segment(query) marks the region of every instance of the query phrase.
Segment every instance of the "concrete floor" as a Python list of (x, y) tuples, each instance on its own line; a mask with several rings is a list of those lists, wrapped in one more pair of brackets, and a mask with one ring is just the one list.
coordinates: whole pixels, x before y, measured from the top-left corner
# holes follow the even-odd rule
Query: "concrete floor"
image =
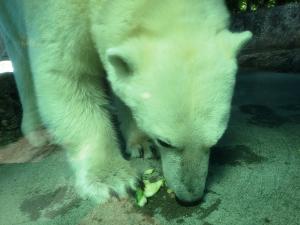
[(130, 199), (119, 202), (112, 201), (104, 205), (96, 206), (87, 200), (79, 198), (74, 189), (73, 182), (74, 177), (63, 151), (54, 146), (48, 146), (43, 149), (32, 149), (20, 135), (18, 127), (20, 120), (19, 104), (16, 100), (14, 85), (9, 77), (0, 76), (0, 163), (0, 225), (13, 225), (17, 224), (38, 225), (72, 225), (79, 224), (83, 225), (112, 224), (124, 225), (143, 224), (154, 224), (169, 225), (173, 224), (226, 225), (260, 225), (264, 224), (281, 225), (295, 225), (300, 224), (300, 90), (300, 74), (283, 74), (256, 72), (241, 72), (238, 76), (238, 80), (234, 97), (231, 120), (227, 131), (222, 139), (212, 152), (206, 194), (202, 203), (193, 207), (185, 207), (180, 205), (168, 194), (163, 190), (153, 197), (145, 207), (140, 210)]

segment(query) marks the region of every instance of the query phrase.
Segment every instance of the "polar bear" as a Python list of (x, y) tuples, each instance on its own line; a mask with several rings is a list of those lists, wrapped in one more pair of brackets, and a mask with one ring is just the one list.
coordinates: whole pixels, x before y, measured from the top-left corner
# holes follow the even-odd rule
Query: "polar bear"
[(7, 49), (15, 70), (15, 77), (23, 109), (22, 132), (36, 146), (46, 144), (48, 137), (40, 132), (45, 127), (55, 142), (63, 146), (67, 151), (76, 174), (79, 191), (97, 202), (105, 202), (112, 195), (127, 196), (128, 188), (135, 190), (138, 184), (139, 173), (135, 167), (121, 156), (115, 128), (112, 124), (110, 106), (111, 95), (116, 96), (121, 126), (127, 145), (126, 151), (137, 157), (141, 151), (146, 155), (151, 156), (149, 143), (153, 142), (157, 147), (167, 185), (174, 190), (178, 198), (184, 201), (195, 201), (203, 195), (208, 168), (209, 150), (218, 140), (226, 129), (237, 68), (236, 55), (241, 48), (251, 37), (251, 32), (233, 33), (228, 30), (229, 16), (223, 0), (202, 1), (198, 0), (150, 0), (67, 0), (63, 1), (45, 0), (0, 0), (0, 28), (4, 36)]

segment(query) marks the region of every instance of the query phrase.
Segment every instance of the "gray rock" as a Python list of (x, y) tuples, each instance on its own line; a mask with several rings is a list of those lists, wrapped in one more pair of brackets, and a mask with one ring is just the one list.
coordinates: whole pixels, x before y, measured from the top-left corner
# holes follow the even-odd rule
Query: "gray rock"
[(283, 72), (300, 72), (300, 4), (295, 3), (268, 9), (264, 9), (249, 13), (239, 13), (232, 16), (232, 30), (237, 31), (249, 30), (253, 32), (254, 36), (252, 40), (241, 52), (239, 58), (239, 63), (241, 67), (262, 69)]
[(6, 52), (5, 51), (3, 39), (2, 38), (0, 33), (0, 60), (2, 60), (6, 58)]

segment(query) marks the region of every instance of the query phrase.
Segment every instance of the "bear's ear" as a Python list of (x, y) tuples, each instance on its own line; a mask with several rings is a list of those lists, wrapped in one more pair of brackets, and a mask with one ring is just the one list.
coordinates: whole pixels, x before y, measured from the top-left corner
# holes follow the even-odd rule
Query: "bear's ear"
[(237, 33), (233, 33), (233, 36), (231, 38), (232, 45), (235, 51), (236, 52), (240, 51), (240, 50), (252, 37), (253, 36), (251, 32), (249, 31), (243, 31), (245, 32)]
[(222, 48), (223, 49), (224, 49), (226, 54), (231, 57), (235, 57), (236, 55), (247, 42), (251, 39), (252, 35), (253, 34), (249, 31), (247, 31), (239, 33), (233, 33), (228, 30), (224, 30), (222, 33), (221, 31), (218, 37), (220, 42), (219, 42)]
[(113, 49), (108, 49), (106, 52), (107, 61), (109, 65), (109, 70), (113, 70), (114, 74), (117, 76), (125, 76), (123, 77), (131, 76), (133, 73), (133, 69), (131, 64), (128, 59), (123, 52), (119, 49), (111, 48)]

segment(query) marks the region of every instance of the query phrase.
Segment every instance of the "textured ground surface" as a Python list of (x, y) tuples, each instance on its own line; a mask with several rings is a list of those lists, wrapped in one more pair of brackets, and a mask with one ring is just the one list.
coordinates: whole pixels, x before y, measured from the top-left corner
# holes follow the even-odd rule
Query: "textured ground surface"
[(87, 200), (79, 198), (74, 191), (73, 182), (73, 175), (67, 162), (64, 152), (53, 146), (47, 146), (42, 149), (34, 149), (22, 138), (19, 130), (20, 116), (20, 108), (12, 80), (8, 77), (0, 76), (0, 225), (7, 225), (23, 224), (28, 225), (49, 225), (53, 224), (64, 225), (93, 225), (102, 224), (106, 225), (115, 224), (127, 225), (140, 224), (162, 224), (245, 225), (259, 225), (263, 224), (282, 225), (298, 225), (300, 220), (300, 90), (300, 74), (294, 75), (251, 72), (239, 74), (232, 112), (232, 116), (228, 130), (212, 154), (206, 194), (204, 200), (200, 205), (193, 207), (182, 207), (163, 190), (158, 194), (141, 210), (129, 201), (113, 202), (100, 206), (95, 206)]

